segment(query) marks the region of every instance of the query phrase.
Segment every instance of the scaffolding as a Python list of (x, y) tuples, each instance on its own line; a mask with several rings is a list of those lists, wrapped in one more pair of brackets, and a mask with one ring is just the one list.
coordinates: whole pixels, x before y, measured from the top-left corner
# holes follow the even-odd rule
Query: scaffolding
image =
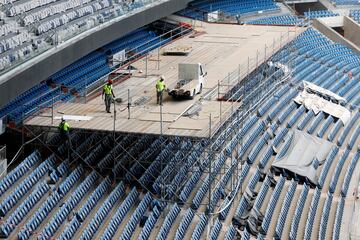
[[(97, 132), (82, 130), (75, 130), (73, 134), (82, 134), (84, 139), (88, 139), (93, 133), (101, 136), (91, 144), (90, 150), (94, 149), (106, 139), (109, 145), (108, 154), (113, 154), (112, 159), (113, 167), (100, 169), (97, 165), (88, 164), (85, 157), (89, 150), (82, 152), (77, 152), (78, 146), (69, 137), (68, 144), (71, 150), (67, 155), (66, 159), (72, 158), (72, 163), (81, 162), (104, 177), (110, 174), (114, 182), (124, 181), (136, 186), (152, 194), (154, 198), (161, 202), (174, 203), (187, 206), (195, 209), (197, 215), (205, 213), (209, 219), (208, 224), (207, 237), (210, 233), (213, 220), (230, 206), (233, 201), (238, 200), (245, 190), (243, 184), (245, 180), (242, 176), (243, 166), (246, 161), (243, 154), (239, 154), (238, 150), (243, 148), (243, 136), (239, 141), (230, 155), (226, 157), (220, 169), (215, 165), (218, 159), (224, 152), (226, 147), (243, 126), (245, 119), (256, 111), (260, 104), (264, 102), (269, 94), (273, 93), (280, 86), (291, 82), (291, 71), (293, 64), (291, 59), (281, 67), (276, 67), (273, 72), (268, 71), (271, 66), (273, 56), (282, 51), (294, 52), (294, 49), (288, 33), (280, 36), (279, 42), (274, 39), (273, 46), (265, 46), (262, 52), (257, 51), (255, 58), (248, 58), (246, 66), (240, 66), (225, 78), (219, 81), (217, 87), (206, 93), (200, 101), (206, 101), (206, 99), (216, 97), (218, 101), (220, 112), (220, 121), (215, 126), (211, 113), (208, 120), (208, 137), (192, 137), (164, 136), (162, 129), (162, 120), (160, 122), (159, 134), (152, 135), (140, 135), (116, 132), (116, 110), (114, 106), (113, 131), (107, 132)], [(130, 169), (135, 165), (145, 172), (155, 159), (151, 160), (144, 158), (139, 158), (139, 151), (134, 152), (130, 149), (137, 144), (137, 140), (146, 138), (158, 141), (157, 150), (149, 153), (156, 156), (172, 142), (175, 146), (170, 150), (173, 156), (180, 152), (181, 157), (169, 167), (167, 175), (161, 176), (168, 163), (161, 159), (157, 171), (158, 176), (150, 175), (154, 180), (160, 177), (160, 194), (144, 183)], [(198, 180), (201, 184), (207, 186), (207, 193), (202, 196), (200, 206), (194, 206), (193, 202), (183, 201), (180, 193), (193, 174), (201, 174)], [(173, 185), (173, 180), (182, 170), (187, 158), (194, 158), (192, 162), (186, 166), (186, 178), (178, 185)], [(220, 187), (225, 188), (225, 195), (229, 200), (225, 206), (221, 205), (217, 195)], [(36, 137), (37, 130), (29, 126), (23, 125), (24, 131)], [(230, 186), (222, 181), (222, 177), (231, 170)], [(48, 149), (55, 153), (55, 151), (44, 138), (38, 140)], [(258, 78), (258, 83), (255, 88), (248, 85), (253, 78)], [(189, 141), (190, 149), (175, 143)], [(85, 90), (85, 97), (99, 90), (95, 87), (91, 92)], [(115, 166), (119, 166), (122, 174), (118, 174), (112, 170)], [(131, 101), (129, 92), (129, 98), (127, 102), (130, 118), (130, 111)], [(223, 102), (230, 102), (230, 107), (223, 109)], [(162, 106), (160, 105), (159, 117), (162, 119)], [(198, 155), (191, 156), (198, 147)], [(125, 145), (124, 138), (131, 138)], [(96, 82), (103, 83), (104, 77)], [(54, 129), (50, 128), (49, 132), (55, 133)], [(58, 156), (61, 160), (66, 160), (63, 156)], [(121, 67), (130, 65), (129, 61)], [(119, 153), (113, 150), (119, 148)], [(176, 187), (170, 192), (171, 187)], [(286, 44), (283, 42), (287, 38)], [(264, 61), (260, 65), (260, 60)], [(247, 91), (248, 87), (252, 91)]]

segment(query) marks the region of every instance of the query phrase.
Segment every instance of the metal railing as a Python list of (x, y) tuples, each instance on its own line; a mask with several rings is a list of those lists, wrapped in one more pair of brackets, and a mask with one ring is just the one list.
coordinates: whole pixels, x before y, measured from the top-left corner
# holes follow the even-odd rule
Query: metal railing
[[(87, 102), (87, 98), (100, 90), (103, 85), (108, 79), (110, 75), (124, 68), (140, 58), (145, 57), (147, 61), (147, 55), (152, 51), (157, 51), (158, 60), (158, 67), (160, 67), (160, 48), (172, 40), (183, 36), (192, 32), (192, 29), (183, 26), (179, 26), (165, 33), (126, 51), (126, 54), (135, 53), (128, 58), (114, 70), (93, 82), (89, 83), (87, 81), (75, 85), (63, 86), (67, 89), (68, 93), (64, 93), (61, 85), (57, 85), (49, 91), (44, 92), (19, 107), (24, 109), (28, 106), (30, 106), (37, 101), (41, 103), (35, 106), (35, 107), (21, 113), (21, 117), (23, 120), (29, 117), (39, 116), (49, 118), (51, 118), (53, 124), (54, 116), (54, 105), (61, 102), (66, 94), (70, 94), (75, 89), (82, 88), (77, 97), (73, 96), (70, 102)], [(16, 109), (6, 115), (7, 118), (14, 119), (18, 110)], [(114, 82), (125, 76), (120, 74), (120, 75), (113, 78)], [(42, 99), (47, 97), (49, 94), (53, 96), (43, 102)], [(154, 41), (156, 47), (154, 50), (154, 44), (150, 45)], [(146, 71), (144, 75), (148, 75)], [(44, 114), (46, 112), (49, 114)]]
[[(229, 92), (232, 88), (250, 76), (253, 71), (257, 71), (258, 67), (262, 64), (258, 61), (263, 60), (264, 63), (299, 35), (303, 31), (297, 31), (297, 27), (295, 28), (294, 34), (291, 40), (289, 28), (287, 33), (283, 33), (277, 41), (274, 39), (272, 46), (265, 46), (264, 51), (261, 52), (257, 51), (255, 58), (248, 58), (246, 65), (239, 65), (237, 69), (230, 73), (222, 80), (218, 81), (218, 85), (204, 96), (204, 100), (208, 97), (216, 94), (219, 101), (219, 114), (220, 118), (219, 122), (215, 125), (213, 125), (211, 131), (209, 135), (213, 137), (217, 133), (224, 123), (228, 121), (236, 110), (236, 106), (234, 110), (233, 102), (237, 102), (240, 103), (245, 96), (242, 96), (236, 99), (229, 98), (224, 100), (225, 94)], [(264, 82), (252, 91), (258, 91), (262, 84), (266, 83), (266, 79)], [(228, 103), (229, 107), (223, 108), (223, 102)], [(263, 88), (261, 92), (266, 92)], [(248, 93), (249, 96), (252, 93)], [(257, 104), (255, 100), (255, 104)]]
[[(183, 26), (179, 26), (157, 37), (143, 43), (131, 49), (126, 50), (125, 55), (129, 55), (131, 53), (136, 53), (129, 57), (123, 62), (117, 65), (116, 69), (112, 71), (95, 81), (89, 84), (88, 85), (85, 81), (85, 85), (80, 95), (84, 100), (85, 104), (87, 101), (87, 97), (93, 94), (98, 91), (101, 86), (107, 81), (110, 75), (115, 73), (121, 70), (127, 70), (126, 67), (131, 65), (135, 61), (145, 56), (145, 78), (149, 74), (147, 73), (148, 69), (147, 66), (148, 56), (151, 51), (157, 51), (157, 64), (158, 70), (160, 67), (160, 49), (172, 40), (186, 35), (192, 32), (193, 30), (189, 28)], [(124, 74), (120, 74), (111, 79), (115, 82), (124, 77)], [(154, 41), (157, 47), (154, 50), (154, 45), (148, 44)], [(131, 70), (129, 67), (128, 72), (130, 75)], [(140, 52), (139, 49), (143, 49)], [(77, 87), (75, 86), (69, 86), (72, 87)], [(82, 84), (76, 85), (78, 86)]]
[(6, 146), (0, 146), (0, 160), (6, 159)]

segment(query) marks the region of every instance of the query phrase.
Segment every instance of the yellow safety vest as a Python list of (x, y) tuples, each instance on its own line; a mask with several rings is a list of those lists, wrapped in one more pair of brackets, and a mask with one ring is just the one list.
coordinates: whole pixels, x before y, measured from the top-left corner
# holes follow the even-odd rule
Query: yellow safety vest
[(159, 79), (156, 83), (156, 88), (158, 92), (160, 92), (164, 90), (165, 88), (165, 83), (160, 81)]
[(70, 125), (66, 122), (62, 123), (60, 123), (59, 128), (61, 130), (65, 131), (65, 132), (69, 131), (70, 127)]
[(105, 94), (110, 95), (108, 94), (112, 94), (112, 85), (110, 85), (106, 84), (103, 89)]

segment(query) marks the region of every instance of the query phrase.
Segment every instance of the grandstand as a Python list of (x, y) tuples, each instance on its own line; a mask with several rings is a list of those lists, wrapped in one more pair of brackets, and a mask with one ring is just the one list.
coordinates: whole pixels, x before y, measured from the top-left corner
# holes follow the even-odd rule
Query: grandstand
[[(68, 64), (64, 62), (52, 64), (62, 65), (61, 70), (48, 72), (46, 77), (5, 103), (0, 109), (0, 146), (0, 165), (0, 239), (124, 239), (214, 239), (359, 239), (360, 133), (360, 32), (358, 2), (345, 0), (322, 0), (329, 9), (312, 8), (301, 15), (295, 6), (269, 0), (195, 0), (180, 4), (181, 1), (114, 1), (0, 0), (3, 14), (1, 19), (2, 57), (7, 57), (30, 46), (28, 57), (15, 57), (11, 64), (3, 65), (3, 76), (19, 67), (32, 69), (36, 75), (35, 54), (60, 54), (58, 42), (82, 49), (78, 37), (111, 25), (114, 20), (125, 23), (131, 31), (118, 32), (118, 38), (108, 38), (104, 44), (92, 42), (92, 50)], [(178, 74), (178, 63), (200, 63), (207, 73), (203, 91), (192, 99), (175, 101), (165, 94), (163, 107), (155, 104), (155, 83), (162, 75), (168, 88), (175, 86)], [(100, 91), (109, 78), (113, 80), (116, 98), (109, 113), (105, 113)], [(68, 138), (64, 138), (56, 129), (62, 116), (72, 125)], [(162, 4), (167, 4), (163, 9), (165, 18), (154, 19), (143, 17), (153, 9), (157, 9)], [(168, 54), (168, 49), (191, 49), (185, 54)], [(133, 15), (137, 23), (126, 20)]]

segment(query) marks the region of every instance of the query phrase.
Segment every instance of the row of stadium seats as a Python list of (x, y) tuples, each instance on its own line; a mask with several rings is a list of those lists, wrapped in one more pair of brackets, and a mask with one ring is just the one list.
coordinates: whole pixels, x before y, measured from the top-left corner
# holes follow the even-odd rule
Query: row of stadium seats
[(304, 208), (305, 204), (309, 191), (309, 186), (305, 184), (302, 187), (302, 189), (296, 205), (296, 209), (292, 220), (291, 222), (291, 226), (289, 235), (289, 239), (293, 240), (298, 239), (297, 235), (300, 221), (302, 212)]
[(8, 17), (9, 16), (13, 16), (17, 15), (21, 13), (27, 12), (33, 9), (37, 8), (56, 2), (56, 0), (32, 0), (34, 1), (22, 2), (15, 2), (12, 6), (7, 12)]
[(358, 10), (351, 10), (350, 13), (350, 17), (352, 18), (359, 23), (360, 23), (360, 9)]
[(297, 184), (294, 180), (292, 180), (289, 187), (288, 188), (285, 198), (283, 202), (278, 220), (277, 224), (276, 225), (275, 235), (275, 239), (282, 239), (282, 235), (285, 224), (286, 218), (287, 217), (290, 206), (291, 202), (292, 203), (294, 195), (296, 190)]
[(259, 25), (278, 25), (282, 26), (295, 25), (300, 25), (303, 21), (296, 16), (288, 14), (284, 14), (286, 15), (272, 16), (268, 17), (264, 17), (249, 21), (245, 22), (246, 24)]
[(160, 184), (161, 186), (161, 181), (163, 181), (166, 177), (170, 175), (177, 163), (181, 161), (184, 156), (184, 152), (185, 152), (189, 151), (192, 147), (193, 146), (191, 141), (189, 140), (184, 140), (179, 149), (177, 153), (175, 153), (173, 157), (170, 159), (168, 163), (163, 170), (156, 179), (153, 184), (152, 187), (155, 191), (155, 192), (160, 193), (161, 191)]
[(266, 234), (269, 228), (271, 219), (275, 209), (275, 207), (279, 199), (280, 195), (285, 183), (285, 181), (284, 177), (280, 176), (280, 178), (277, 182), (276, 187), (275, 187), (270, 199), (270, 200), (265, 212), (263, 221), (261, 227), (264, 233)]
[(126, 215), (135, 203), (139, 196), (139, 194), (136, 190), (134, 187), (120, 206), (116, 211), (111, 219), (111, 220), (105, 230), (101, 238), (103, 240), (112, 238), (117, 230), (117, 229), (124, 219)]
[[(135, 210), (130, 219), (126, 225), (119, 239), (124, 240), (131, 239), (134, 232), (138, 224), (143, 216), (146, 212), (150, 204), (153, 199), (149, 192), (145, 194), (145, 195), (141, 201), (138, 206)], [(109, 240), (111, 239), (110, 237)]]
[(11, 33), (16, 33), (17, 31), (17, 26), (16, 22), (3, 22), (5, 23), (0, 26), (0, 37), (6, 36), (10, 34)]
[(167, 236), (176, 218), (180, 212), (181, 210), (179, 206), (175, 203), (172, 207), (168, 214), (166, 216), (164, 222), (161, 227), (158, 234), (157, 235), (156, 240), (163, 240), (167, 239)]
[(335, 13), (329, 10), (321, 10), (319, 11), (310, 11), (304, 12), (305, 17), (309, 19), (312, 19), (324, 17), (328, 17), (339, 16), (339, 14), (337, 13)]
[(40, 35), (50, 30), (55, 29), (63, 25), (65, 25), (85, 16), (93, 14), (103, 9), (107, 8), (111, 6), (111, 2), (108, 0), (100, 0), (96, 2), (91, 2), (91, 4), (85, 5), (72, 11), (66, 11), (66, 13), (61, 15), (61, 16), (50, 19), (52, 20), (46, 21), (42, 21), (42, 23), (38, 26), (37, 27), (37, 31), (36, 33)]
[(151, 232), (154, 228), (156, 222), (160, 215), (160, 212), (156, 206), (155, 206), (152, 211), (150, 215), (146, 221), (146, 222), (138, 238), (140, 240), (145, 240), (149, 239), (149, 237)]
[(79, 220), (84, 221), (86, 220), (86, 218), (91, 211), (98, 202), (104, 195), (108, 189), (110, 184), (110, 182), (109, 178), (106, 178), (99, 184), (95, 190), (90, 196), (80, 209), (77, 214)]
[(187, 230), (191, 222), (195, 215), (195, 213), (193, 209), (189, 208), (186, 212), (182, 219), (178, 228), (176, 232), (175, 237), (174, 239), (179, 240), (184, 239), (185, 235), (185, 233)]
[(341, 193), (342, 197), (346, 197), (349, 187), (352, 175), (355, 169), (357, 163), (360, 157), (360, 152), (358, 151), (353, 157), (351, 160), (350, 164), (349, 164), (347, 169), (345, 175), (343, 183), (341, 190)]
[(205, 214), (201, 214), (203, 215), (200, 215), (200, 218), (193, 232), (191, 239), (194, 240), (201, 239), (202, 232), (203, 232), (207, 224), (208, 220)]
[(139, 181), (143, 186), (147, 186), (150, 185), (150, 182), (154, 181), (155, 176), (156, 176), (161, 172), (162, 168), (166, 165), (168, 160), (170, 160), (173, 156), (177, 146), (180, 142), (180, 138), (176, 138), (176, 139), (165, 146), (161, 151), (161, 152), (149, 166), (139, 179)]
[(17, 226), (31, 210), (40, 200), (50, 189), (49, 185), (45, 183), (39, 183), (33, 192), (22, 202), (20, 206), (16, 208), (14, 212), (8, 218), (5, 223), (0, 226), (1, 235), (6, 237), (10, 235), (10, 233), (14, 230), (15, 226)]
[(58, 229), (62, 223), (66, 220), (67, 217), (70, 213), (77, 205), (82, 199), (94, 184), (98, 177), (96, 172), (92, 171), (86, 178), (75, 190), (62, 206), (55, 214), (50, 220), (46, 226), (45, 227), (39, 238), (42, 239), (47, 239), (52, 237)]
[[(18, 234), (18, 239), (29, 239), (33, 233), (43, 222), (47, 218), (51, 212), (58, 204), (63, 197), (74, 187), (76, 182), (80, 180), (81, 174), (83, 171), (83, 167), (79, 166), (61, 183), (57, 191), (53, 192), (49, 198), (41, 205), (33, 216), (27, 222), (22, 230)], [(60, 187), (63, 187), (61, 192)]]
[(41, 157), (39, 151), (36, 150), (26, 158), (15, 168), (7, 174), (4, 178), (0, 180), (0, 196), (4, 193), (16, 182), (23, 176), (36, 164), (40, 161)]
[[(118, 160), (114, 170), (112, 171), (117, 173), (115, 174), (120, 174), (119, 169), (121, 169), (122, 164), (126, 163), (134, 157), (139, 157), (139, 161), (145, 160), (143, 159), (147, 157), (144, 150), (148, 147), (145, 146), (150, 146), (149, 151), (153, 146), (155, 150), (159, 150), (161, 145), (162, 145), (163, 139), (159, 138), (158, 137), (155, 141), (154, 139), (150, 137), (145, 135), (140, 138), (128, 151), (129, 154), (125, 154)], [(140, 173), (141, 175), (144, 170), (144, 168), (141, 163), (138, 162), (131, 166), (131, 167), (125, 176), (128, 181), (132, 181), (134, 175), (138, 176)], [(140, 152), (142, 154), (139, 156)]]
[(325, 239), (326, 237), (326, 233), (330, 211), (330, 210), (332, 207), (333, 194), (328, 192), (327, 195), (324, 206), (323, 207), (323, 213), (321, 216), (319, 229), (318, 238), (321, 239)]
[(198, 0), (190, 3), (189, 7), (176, 13), (180, 15), (200, 20), (204, 20), (207, 13), (218, 11), (223, 12), (228, 15), (238, 15), (246, 13), (256, 12), (270, 10), (277, 10), (278, 6), (274, 2), (270, 0), (258, 0), (254, 1), (246, 0), (234, 0), (230, 1), (222, 0), (218, 1), (210, 0)]
[(317, 211), (321, 193), (321, 190), (318, 188), (316, 188), (311, 202), (309, 211), (306, 222), (304, 234), (304, 239), (310, 240), (313, 233), (312, 229), (314, 225), (315, 216)]
[(118, 200), (124, 196), (125, 192), (125, 188), (122, 182), (120, 182), (107, 198), (106, 200), (101, 206), (98, 210), (95, 215), (91, 220), (91, 221), (82, 234), (80, 238), (83, 239), (92, 239), (94, 235), (97, 231), (101, 225), (103, 221), (112, 209)]
[[(57, 4), (46, 6), (45, 8), (41, 8), (39, 9), (33, 6), (32, 5), (32, 9), (36, 8), (35, 11), (31, 11), (31, 14), (27, 14), (22, 20), (21, 25), (26, 26), (32, 24), (36, 21), (40, 21), (46, 18), (62, 12), (65, 12), (70, 9), (74, 9), (84, 4), (91, 2), (90, 0), (86, 0), (82, 2), (81, 1), (61, 2)], [(16, 11), (18, 6), (15, 6), (9, 10), (13, 11), (13, 15), (17, 15), (17, 14), (22, 11)]]
[(210, 234), (210, 238), (208, 239), (213, 240), (219, 239), (218, 238), (218, 237), (220, 233), (222, 227), (222, 223), (218, 220), (220, 219), (216, 219), (216, 220), (211, 230)]
[(106, 179), (102, 181), (99, 185), (89, 197), (85, 203), (82, 206), (75, 217), (72, 219), (70, 223), (62, 233), (59, 239), (71, 239), (80, 226), (81, 222), (85, 221), (86, 218), (99, 201), (105, 194), (109, 187), (110, 181), (107, 177)]
[(115, 140), (118, 144), (96, 165), (102, 170), (106, 168), (109, 168), (116, 158), (121, 155), (124, 151), (126, 149), (133, 143), (134, 138), (131, 136), (128, 135), (121, 139), (121, 136), (120, 136)]
[(18, 34), (15, 34), (9, 38), (3, 39), (0, 42), (0, 53), (3, 53), (10, 50), (18, 47), (29, 40), (30, 34), (26, 32), (22, 32)]
[(50, 157), (39, 165), (32, 173), (28, 176), (15, 188), (13, 192), (6, 197), (0, 204), (0, 214), (1, 216), (5, 216), (23, 197), (30, 191), (32, 187), (36, 185), (40, 180), (47, 172), (50, 167), (54, 164), (54, 158), (52, 154), (52, 157)]
[(337, 5), (359, 5), (360, 3), (358, 0), (332, 0), (333, 3)]

